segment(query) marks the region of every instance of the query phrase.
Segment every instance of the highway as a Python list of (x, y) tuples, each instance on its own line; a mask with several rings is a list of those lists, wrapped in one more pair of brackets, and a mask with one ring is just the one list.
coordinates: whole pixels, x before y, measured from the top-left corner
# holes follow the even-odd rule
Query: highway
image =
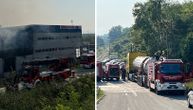
[(105, 93), (105, 95), (103, 99), (97, 104), (97, 110), (189, 110), (188, 106), (187, 108), (186, 97), (182, 95), (175, 95), (169, 94), (161, 95), (157, 95), (154, 93), (149, 91), (149, 89), (142, 87), (139, 86), (135, 83), (130, 81), (122, 82), (124, 81), (111, 81), (109, 82), (101, 82), (97, 83), (97, 86), (101, 88)]
[(100, 55), (97, 55), (97, 61), (101, 61), (107, 58), (108, 58), (109, 55), (108, 52), (109, 51), (108, 48), (105, 48), (103, 51), (103, 53), (102, 51)]

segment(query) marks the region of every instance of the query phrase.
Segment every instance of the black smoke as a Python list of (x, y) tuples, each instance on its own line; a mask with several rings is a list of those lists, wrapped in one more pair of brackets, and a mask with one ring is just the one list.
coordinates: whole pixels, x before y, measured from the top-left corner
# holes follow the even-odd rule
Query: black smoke
[(33, 50), (33, 45), (32, 47), (33, 39), (32, 32), (30, 28), (27, 26), (19, 26), (15, 27), (10, 27), (4, 28), (0, 28), (0, 56), (1, 58), (5, 58), (17, 56), (24, 56), (30, 54), (32, 54)]

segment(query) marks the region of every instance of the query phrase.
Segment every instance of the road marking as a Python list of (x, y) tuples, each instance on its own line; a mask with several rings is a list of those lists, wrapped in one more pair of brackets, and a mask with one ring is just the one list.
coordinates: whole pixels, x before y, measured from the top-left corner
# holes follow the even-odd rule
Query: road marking
[[(130, 86), (127, 86), (128, 88), (125, 89), (129, 89), (134, 94), (134, 96), (137, 96), (137, 93), (133, 89), (130, 88)], [(126, 83), (126, 82), (122, 81), (123, 83), (128, 84), (128, 83)], [(125, 87), (124, 88), (125, 88)]]
[(128, 93), (127, 95), (128, 91), (125, 90), (123, 91), (127, 97)]

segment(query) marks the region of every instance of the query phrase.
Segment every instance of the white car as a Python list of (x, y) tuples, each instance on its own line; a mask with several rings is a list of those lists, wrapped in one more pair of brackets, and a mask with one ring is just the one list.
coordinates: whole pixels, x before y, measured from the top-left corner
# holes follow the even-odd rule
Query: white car
[(193, 108), (193, 90), (190, 90), (187, 95), (187, 99), (188, 105), (189, 108)]

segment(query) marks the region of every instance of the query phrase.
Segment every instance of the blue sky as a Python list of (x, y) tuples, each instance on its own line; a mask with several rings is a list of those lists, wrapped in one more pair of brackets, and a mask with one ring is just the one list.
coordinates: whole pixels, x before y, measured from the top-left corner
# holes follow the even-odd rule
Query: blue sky
[(71, 20), (73, 20), (73, 24), (82, 25), (83, 31), (85, 33), (94, 33), (95, 27), (95, 1), (93, 0), (0, 0), (0, 25), (5, 26), (21, 25), (30, 24), (71, 24)]
[(109, 32), (107, 31), (113, 26), (120, 25), (124, 27), (130, 27), (133, 23), (134, 25), (134, 19), (132, 15), (132, 11), (133, 7), (136, 2), (143, 2), (147, 0), (97, 0), (97, 30), (97, 35), (102, 35)]
[[(120, 25), (124, 27), (131, 27), (134, 23), (134, 18), (132, 14), (132, 10), (134, 6), (135, 3), (140, 2), (144, 2), (148, 0), (97, 0), (96, 9), (97, 7), (97, 25), (96, 29), (97, 31), (97, 35), (100, 35), (107, 34), (109, 30), (112, 26)], [(178, 0), (179, 2), (185, 1), (183, 0)], [(173, 0), (173, 1), (177, 1), (177, 0)]]

